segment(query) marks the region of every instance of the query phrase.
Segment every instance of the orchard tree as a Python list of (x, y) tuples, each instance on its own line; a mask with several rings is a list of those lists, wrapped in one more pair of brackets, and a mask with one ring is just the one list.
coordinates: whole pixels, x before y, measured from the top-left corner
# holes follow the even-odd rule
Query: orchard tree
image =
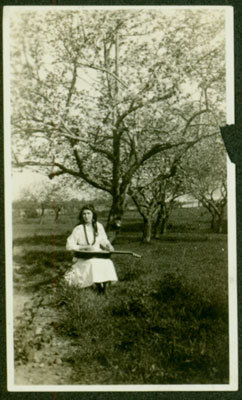
[[(23, 187), (19, 195), (19, 199), (18, 203), (22, 204), (22, 205), (26, 204), (27, 209), (29, 204), (33, 210), (40, 210), (39, 215), (40, 219), (39, 220), (40, 224), (42, 224), (46, 209), (51, 209), (54, 214), (54, 223), (58, 220), (60, 213), (66, 205), (71, 199), (72, 195), (72, 191), (68, 190), (68, 185), (73, 187), (76, 183), (74, 179), (68, 182), (67, 182), (65, 177), (61, 177), (58, 182), (47, 179), (47, 178), (39, 179), (32, 183)], [(77, 183), (80, 185), (80, 182)]]
[(46, 171), (50, 178), (66, 175), (70, 175), (110, 194), (113, 199), (107, 226), (112, 226), (117, 217), (121, 221), (126, 205), (127, 196), (133, 176), (147, 162), (151, 162), (155, 156), (170, 149), (177, 149), (181, 146), (193, 144), (201, 140), (201, 131), (196, 127), (209, 125), (207, 132), (202, 131), (204, 136), (216, 134), (223, 118), (224, 76), (225, 71), (224, 28), (224, 12), (220, 10), (177, 10), (122, 9), (116, 10), (47, 11), (22, 12), (11, 19), (11, 84), (13, 159), (16, 166), (31, 166)]
[(183, 160), (183, 170), (186, 177), (186, 186), (187, 192), (193, 195), (211, 215), (211, 231), (221, 234), (223, 226), (224, 214), (227, 203), (227, 181), (226, 158), (226, 152), (223, 145), (220, 140), (215, 141), (207, 140), (206, 146), (204, 141), (203, 147), (194, 146), (189, 152), (186, 159)]
[(147, 170), (146, 173), (140, 174), (139, 178), (136, 182), (135, 189), (130, 188), (130, 193), (133, 200), (136, 206), (138, 211), (143, 218), (143, 234), (142, 238), (143, 242), (148, 243), (152, 240), (152, 230), (153, 226), (157, 220), (161, 207), (164, 207), (165, 201), (165, 189), (169, 175), (164, 175), (161, 173), (155, 176)]
[(39, 221), (42, 225), (44, 215), (46, 210), (47, 209), (53, 209), (55, 216), (55, 221), (57, 221), (59, 214), (61, 210), (63, 200), (63, 196), (58, 192), (57, 188), (52, 185), (51, 182), (41, 182), (37, 182), (27, 186), (27, 185), (22, 189), (19, 198), (19, 200), (22, 204), (27, 203), (32, 205), (36, 211), (40, 209), (39, 217), (40, 217)]
[[(161, 200), (159, 204), (159, 207), (155, 222), (153, 224), (153, 235), (157, 240), (162, 235), (166, 233), (169, 219), (172, 211), (176, 205), (177, 199), (184, 193), (183, 176), (180, 169), (178, 173), (176, 170), (176, 174), (168, 179), (165, 180), (162, 189), (161, 196)], [(178, 168), (179, 169), (179, 165)]]
[(165, 233), (169, 217), (176, 200), (181, 194), (184, 194), (184, 188), (183, 179), (184, 175), (183, 171), (179, 168), (179, 164), (186, 151), (188, 151), (188, 146), (184, 149), (180, 149), (180, 153), (176, 150), (173, 149), (158, 155), (151, 161), (146, 163), (143, 167), (139, 169), (133, 178), (129, 192), (140, 214), (143, 218), (144, 223), (143, 228), (143, 241), (149, 243), (152, 237), (158, 238), (161, 234)]
[(26, 201), (25, 197), (21, 197), (13, 201), (12, 208), (13, 206), (13, 216), (17, 216), (24, 220), (27, 218), (38, 218), (39, 216), (38, 211), (38, 207), (35, 201), (27, 200)]

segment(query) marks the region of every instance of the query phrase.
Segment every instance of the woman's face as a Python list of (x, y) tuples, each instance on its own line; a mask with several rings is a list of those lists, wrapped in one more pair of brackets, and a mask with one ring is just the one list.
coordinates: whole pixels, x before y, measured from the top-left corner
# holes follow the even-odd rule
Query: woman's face
[(93, 219), (93, 215), (92, 211), (88, 209), (84, 209), (82, 213), (83, 220), (85, 224), (90, 223), (91, 223)]

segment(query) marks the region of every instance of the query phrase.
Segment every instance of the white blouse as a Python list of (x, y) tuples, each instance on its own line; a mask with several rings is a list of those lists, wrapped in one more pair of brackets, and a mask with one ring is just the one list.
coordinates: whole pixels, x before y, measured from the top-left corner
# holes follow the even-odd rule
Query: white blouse
[(94, 234), (93, 229), (89, 230), (87, 226), (86, 229), (87, 238), (89, 243), (87, 243), (83, 224), (76, 226), (71, 234), (68, 238), (67, 240), (66, 249), (70, 251), (78, 251), (80, 245), (93, 245), (93, 249), (94, 250), (98, 251), (101, 249), (100, 245), (104, 246), (111, 246), (103, 226), (101, 223), (97, 222), (97, 234), (96, 239), (94, 244), (93, 244), (94, 240)]

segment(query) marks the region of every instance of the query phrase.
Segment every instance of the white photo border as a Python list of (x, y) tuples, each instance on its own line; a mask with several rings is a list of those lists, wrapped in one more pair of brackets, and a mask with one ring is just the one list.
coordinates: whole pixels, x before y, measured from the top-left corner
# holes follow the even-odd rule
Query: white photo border
[[(11, 113), (9, 67), (10, 63), (9, 40), (9, 17), (14, 10), (23, 9), (34, 11), (46, 9), (53, 11), (53, 6), (5, 6), (3, 16), (3, 40), (4, 106), (4, 144), (5, 166), (5, 232), (6, 276), (6, 312), (7, 352), (7, 383), (8, 391), (15, 392), (83, 392), (126, 392), (156, 392), (199, 391), (203, 392), (208, 391), (212, 392), (219, 391), (238, 391), (238, 323), (237, 296), (236, 219), (235, 165), (227, 157), (228, 185), (228, 246), (229, 250), (228, 259), (229, 277), (228, 281), (229, 293), (229, 355), (230, 375), (229, 384), (177, 385), (58, 385), (15, 385), (14, 379), (13, 312), (13, 272), (12, 259), (13, 255), (12, 248), (12, 207), (11, 200), (12, 196), (11, 159), (11, 126), (10, 119)], [(207, 6), (179, 6), (180, 8), (213, 8), (226, 9), (226, 78), (227, 76), (226, 87), (227, 124), (234, 124), (234, 63), (233, 6)], [(55, 6), (55, 10), (86, 9), (130, 9), (134, 8), (153, 9), (168, 7), (177, 8), (178, 6), (84, 6)]]

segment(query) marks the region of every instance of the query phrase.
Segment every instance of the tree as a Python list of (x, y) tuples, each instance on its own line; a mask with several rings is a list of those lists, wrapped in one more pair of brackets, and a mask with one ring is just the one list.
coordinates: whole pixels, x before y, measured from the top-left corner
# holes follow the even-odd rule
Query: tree
[[(85, 10), (81, 12), (66, 11), (23, 13), (20, 19), (12, 19), (13, 38), (11, 51), (12, 71), (12, 128), (15, 166), (29, 165), (47, 170), (50, 178), (68, 174), (85, 181), (92, 186), (108, 193), (113, 197), (107, 225), (112, 226), (116, 219), (121, 220), (126, 206), (127, 197), (133, 176), (143, 165), (157, 155), (169, 149), (177, 149), (184, 144), (191, 145), (201, 139), (197, 126), (202, 123), (211, 125), (212, 113), (207, 101), (208, 91), (205, 70), (214, 81), (209, 83), (211, 103), (214, 104), (218, 96), (223, 96), (224, 66), (224, 14), (218, 10), (201, 11), (181, 10), (177, 12), (159, 12), (152, 10), (133, 10), (97, 11)], [(218, 120), (213, 124), (214, 132), (209, 131), (209, 135), (218, 132)]]
[(166, 233), (168, 223), (171, 213), (173, 209), (176, 204), (176, 200), (184, 193), (183, 176), (182, 177), (179, 170), (173, 177), (169, 178), (171, 179), (166, 179), (164, 183), (161, 199), (156, 219), (153, 225), (153, 235), (157, 240), (161, 235)]
[(209, 140), (203, 147), (198, 148), (196, 146), (188, 152), (187, 158), (183, 161), (183, 170), (186, 176), (186, 185), (187, 193), (191, 194), (207, 209), (211, 216), (211, 229), (213, 232), (220, 233), (222, 232), (224, 213), (227, 202), (227, 191), (226, 156), (226, 152), (220, 139), (216, 142)]
[(143, 218), (144, 222), (142, 241), (149, 243), (152, 237), (158, 238), (161, 234), (165, 232), (170, 213), (175, 203), (175, 201), (180, 195), (184, 193), (183, 177), (183, 173), (179, 168), (179, 163), (185, 152), (189, 149), (185, 147), (185, 150), (180, 149), (180, 154), (176, 151), (168, 151), (156, 156), (153, 160), (148, 163), (143, 167), (139, 169), (133, 178), (129, 193), (137, 207), (139, 212)]
[[(29, 204), (33, 205), (30, 208), (35, 210), (36, 216), (40, 217), (39, 221), (41, 225), (42, 223), (46, 208), (50, 208), (50, 202), (53, 201), (53, 194), (51, 184), (36, 183), (28, 186), (22, 189), (20, 194), (19, 201), (22, 205), (26, 203), (27, 205)], [(40, 209), (40, 213), (37, 212), (38, 209)]]
[(30, 201), (32, 200), (27, 200), (23, 197), (13, 201), (13, 215), (16, 216), (20, 217), (23, 221), (24, 220), (27, 218), (36, 218), (39, 216), (36, 202)]
[[(26, 185), (21, 191), (18, 202), (20, 204), (26, 209), (31, 208), (33, 213), (35, 211), (36, 216), (39, 216), (39, 221), (41, 225), (43, 222), (43, 218), (47, 209), (51, 209), (54, 214), (54, 222), (57, 222), (61, 211), (63, 208), (67, 200), (70, 199), (71, 195), (66, 188), (65, 179), (62, 178), (58, 183), (58, 185), (54, 182), (47, 179), (43, 179), (29, 185)], [(36, 211), (39, 210), (39, 213)]]

